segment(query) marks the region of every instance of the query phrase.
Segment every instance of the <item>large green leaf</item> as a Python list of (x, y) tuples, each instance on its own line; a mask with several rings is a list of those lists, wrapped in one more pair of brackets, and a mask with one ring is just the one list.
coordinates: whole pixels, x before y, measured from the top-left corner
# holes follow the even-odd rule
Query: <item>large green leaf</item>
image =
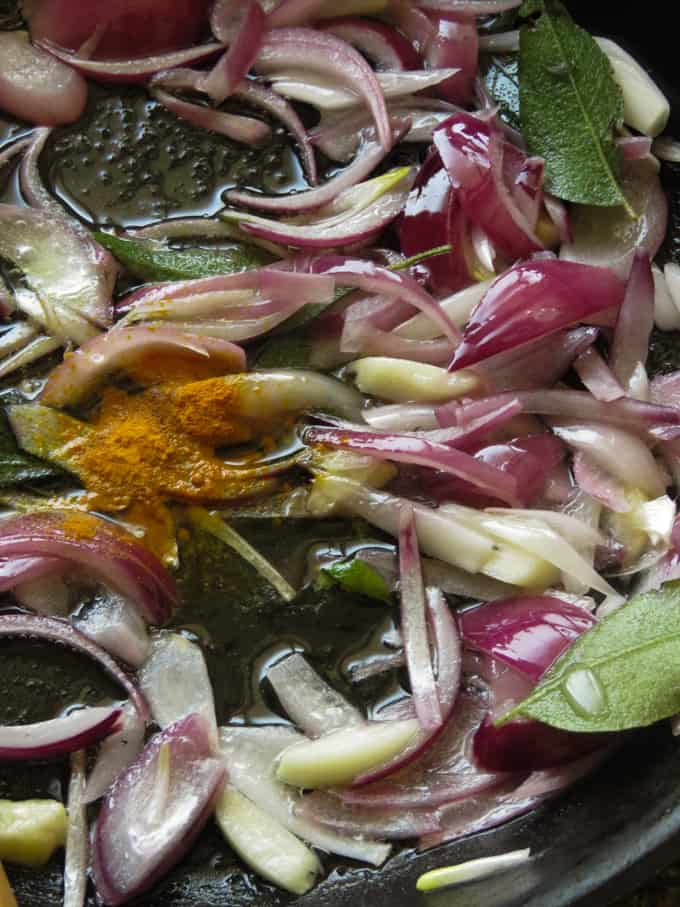
[(680, 712), (680, 581), (665, 584), (660, 590), (636, 596), (575, 641), (552, 666), (528, 698), (503, 717), (502, 721), (519, 716), (535, 719), (564, 730), (589, 732), (618, 731), (649, 725)]

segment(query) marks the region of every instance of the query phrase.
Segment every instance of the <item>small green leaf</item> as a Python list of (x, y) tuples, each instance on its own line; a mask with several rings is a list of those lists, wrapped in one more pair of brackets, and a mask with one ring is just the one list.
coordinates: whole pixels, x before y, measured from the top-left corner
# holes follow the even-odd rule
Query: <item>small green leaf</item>
[(129, 271), (136, 276), (151, 282), (193, 279), (234, 273), (262, 266), (271, 262), (272, 256), (255, 246), (245, 244), (224, 249), (189, 248), (180, 250), (169, 250), (152, 241), (123, 239), (108, 233), (96, 232), (94, 236), (95, 240), (113, 254), (116, 259)]
[(57, 467), (25, 452), (20, 449), (4, 414), (0, 411), (0, 487), (10, 486), (63, 475), (62, 471)]
[(319, 588), (327, 588), (334, 584), (340, 585), (346, 591), (382, 601), (390, 601), (390, 591), (383, 577), (372, 567), (364, 561), (356, 558), (350, 560), (336, 562), (321, 569), (321, 574), (319, 578)]
[(254, 365), (259, 368), (310, 368), (313, 352), (313, 345), (311, 341), (294, 335), (287, 335), (273, 338), (264, 342), (259, 348), (254, 360)]
[(535, 719), (558, 728), (581, 732), (620, 731), (649, 725), (680, 712), (680, 581), (664, 584), (660, 590), (636, 596), (575, 641), (554, 664), (528, 697), (503, 717), (498, 724), (519, 716)]
[(624, 205), (631, 216), (635, 216), (619, 185), (621, 154), (614, 141), (613, 128), (623, 120), (623, 97), (607, 58), (590, 34), (575, 24), (559, 0), (531, 0), (523, 6), (524, 14), (541, 12), (535, 24), (522, 26), (520, 34), (520, 107), (522, 130), (530, 152), (545, 159), (547, 186), (550, 192), (567, 201), (606, 206)]

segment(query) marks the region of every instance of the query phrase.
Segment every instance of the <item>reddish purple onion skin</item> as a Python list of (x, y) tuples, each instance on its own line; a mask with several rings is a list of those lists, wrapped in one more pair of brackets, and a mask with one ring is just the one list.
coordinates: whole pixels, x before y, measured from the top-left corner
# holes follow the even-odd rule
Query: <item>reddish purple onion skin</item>
[(265, 74), (291, 66), (299, 66), (302, 60), (312, 71), (328, 75), (357, 92), (371, 110), (382, 147), (387, 154), (395, 142), (382, 88), (374, 72), (362, 56), (344, 41), (332, 35), (305, 28), (283, 28), (270, 31), (264, 40), (255, 64), (256, 71)]
[(19, 31), (0, 32), (0, 55), (2, 62), (0, 73), (0, 109), (37, 125), (48, 126), (74, 122), (82, 115), (87, 99), (87, 84), (81, 75), (43, 50), (31, 44), (26, 32)]
[(598, 622), (587, 610), (552, 596), (523, 596), (489, 603), (462, 613), (458, 619), (462, 636), (468, 646), (499, 660), (536, 682), (571, 643)]
[(436, 808), (445, 804), (477, 795), (483, 791), (496, 787), (505, 780), (505, 776), (480, 770), (471, 759), (472, 739), (487, 710), (487, 704), (481, 692), (463, 690), (458, 697), (455, 707), (440, 735), (424, 748), (410, 764), (391, 776), (367, 785), (337, 791), (344, 802), (368, 809), (391, 808), (412, 809), (425, 807)]
[(510, 147), (502, 131), (492, 121), (464, 112), (458, 112), (434, 131), (433, 141), (445, 167), (452, 185), (468, 219), (482, 229), (496, 247), (506, 254), (511, 260), (524, 258), (544, 248), (512, 196), (512, 187), (507, 185), (503, 158), (508, 154), (519, 155), (518, 149)]
[(43, 760), (57, 758), (96, 743), (117, 730), (122, 713), (120, 708), (89, 708), (74, 712), (64, 717), (27, 725), (0, 727), (0, 760), (14, 761), (32, 759)]
[(0, 637), (23, 637), (34, 638), (66, 646), (80, 654), (85, 655), (95, 660), (110, 677), (124, 688), (141, 719), (145, 721), (149, 719), (150, 715), (148, 704), (135, 684), (110, 655), (99, 646), (77, 630), (67, 621), (37, 615), (12, 613), (0, 615)]
[(429, 14), (434, 26), (434, 32), (425, 51), (425, 59), (431, 68), (459, 68), (458, 73), (436, 87), (437, 94), (446, 100), (459, 105), (468, 105), (473, 97), (474, 86), (478, 67), (479, 39), (475, 20), (473, 16), (442, 12)]
[(144, 83), (155, 74), (165, 70), (197, 63), (213, 58), (223, 47), (219, 44), (214, 42), (180, 51), (140, 58), (117, 61), (97, 60), (80, 57), (64, 50), (47, 39), (43, 39), (36, 44), (63, 62), (72, 66), (84, 75), (101, 82), (120, 83)]
[(63, 562), (57, 558), (45, 557), (27, 557), (23, 558), (0, 558), (0, 593), (9, 590), (22, 583), (43, 578), (63, 572), (64, 566)]
[[(390, 70), (394, 71), (417, 70), (422, 67), (422, 61), (410, 42), (395, 29), (379, 21), (350, 16), (344, 16), (322, 22), (318, 27), (335, 35), (353, 46), (369, 58), (377, 70)], [(459, 64), (440, 64), (445, 68)]]
[(474, 312), (464, 332), (463, 339), (454, 356), (450, 368), (455, 370), (477, 364), (492, 356), (536, 339), (546, 336), (595, 314), (620, 305), (623, 299), (624, 286), (621, 280), (607, 269), (558, 260), (539, 260), (518, 265), (505, 272), (493, 284)]
[(648, 353), (650, 336), (654, 326), (654, 286), (649, 255), (643, 250), (638, 250), (635, 254), (622, 303), (620, 307), (610, 350), (609, 365), (615, 377), (627, 392), (631, 392), (631, 382), (639, 365), (645, 365)]
[(153, 55), (189, 47), (200, 39), (207, 30), (207, 19), (210, 0), (138, 0), (132, 3), (127, 0), (90, 0), (86, 3), (75, 3), (71, 0), (31, 0), (22, 4), (22, 10), (28, 22), (32, 39), (37, 42), (49, 41), (67, 50), (75, 52), (99, 31), (101, 32), (91, 54), (96, 59), (121, 59)]
[(476, 764), (485, 771), (503, 773), (543, 770), (560, 766), (600, 749), (610, 741), (609, 734), (581, 734), (568, 732), (531, 720), (514, 720), (495, 728), (490, 717), (486, 717), (474, 737), (473, 752)]
[(179, 602), (179, 594), (173, 578), (156, 557), (131, 536), (106, 521), (88, 514), (74, 514), (67, 511), (52, 511), (9, 518), (0, 525), (0, 558), (45, 556), (57, 558), (89, 569), (100, 577), (102, 581), (123, 594), (136, 604), (150, 623), (162, 624), (169, 618), (172, 608)]
[(421, 265), (427, 275), (430, 288), (439, 295), (447, 295), (467, 286), (472, 282), (464, 252), (466, 233), (465, 219), (438, 153), (433, 147), (421, 166), (415, 183), (409, 195), (399, 226), (399, 237), (401, 249), (405, 255), (411, 256), (443, 244), (450, 244), (453, 249), (447, 254), (424, 261)]
[[(93, 842), (93, 869), (97, 892), (106, 904), (116, 907), (147, 890), (186, 854), (209, 817), (226, 778), (226, 771), (221, 760), (212, 755), (209, 730), (203, 718), (190, 714), (153, 737), (133, 764), (117, 779), (104, 800), (94, 831)], [(162, 747), (167, 747), (169, 774), (164, 798), (158, 789), (158, 763)], [(160, 805), (153, 800), (160, 796)]]
[(422, 729), (427, 733), (432, 734), (442, 727), (444, 718), (435, 681), (428, 640), (425, 592), (413, 510), (410, 506), (401, 510), (399, 518), (399, 562), (400, 574), (401, 624), (407, 668), (413, 695), (414, 708)]
[[(215, 103), (220, 104), (235, 92), (237, 87), (246, 77), (258, 54), (266, 28), (266, 19), (265, 14), (258, 0), (247, 0), (241, 13), (236, 33), (231, 39), (228, 49), (202, 81), (202, 87)], [(213, 11), (212, 23), (215, 34), (219, 37), (222, 28), (215, 28), (215, 11)]]
[(469, 483), (489, 496), (515, 505), (519, 501), (517, 483), (512, 472), (499, 469), (493, 464), (481, 458), (475, 458), (464, 452), (448, 445), (409, 435), (385, 434), (371, 434), (360, 431), (311, 428), (305, 432), (305, 440), (310, 443), (337, 449), (348, 449), (380, 459), (420, 466), (450, 474)]
[[(517, 500), (522, 507), (532, 506), (544, 493), (548, 480), (564, 459), (565, 447), (558, 439), (547, 433), (481, 446), (474, 454), (474, 458), (514, 478)], [(479, 487), (461, 478), (432, 473), (419, 469), (409, 480), (419, 492), (426, 495), (436, 502), (443, 503), (451, 500), (477, 508), (493, 506), (504, 506), (501, 498), (483, 492)]]
[(344, 802), (340, 799), (324, 791), (317, 791), (301, 798), (295, 808), (295, 814), (307, 820), (318, 823), (339, 833), (392, 840), (409, 839), (423, 835), (435, 833), (441, 829), (437, 813), (431, 809), (407, 809), (388, 806), (369, 810)]

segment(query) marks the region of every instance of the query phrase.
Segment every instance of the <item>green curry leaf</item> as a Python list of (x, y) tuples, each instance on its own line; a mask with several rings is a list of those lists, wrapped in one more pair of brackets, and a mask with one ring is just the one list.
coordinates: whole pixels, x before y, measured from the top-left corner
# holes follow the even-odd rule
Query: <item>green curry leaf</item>
[(390, 591), (383, 577), (372, 567), (363, 560), (356, 558), (345, 561), (339, 561), (322, 568), (318, 582), (319, 588), (326, 588), (336, 584), (341, 586), (346, 591), (382, 601), (390, 601)]
[(107, 249), (131, 273), (147, 281), (154, 282), (191, 279), (229, 274), (262, 266), (271, 262), (272, 256), (255, 246), (245, 244), (223, 249), (208, 249), (196, 247), (177, 250), (167, 249), (152, 241), (124, 239), (108, 233), (95, 232), (94, 239)]
[(564, 730), (584, 732), (619, 731), (649, 725), (680, 712), (680, 581), (665, 584), (660, 590), (639, 595), (608, 616), (574, 642), (551, 667), (528, 697), (502, 718), (501, 723), (518, 716), (535, 719)]
[(57, 467), (22, 451), (19, 447), (4, 414), (0, 411), (0, 487), (10, 486), (63, 475), (62, 471)]
[(559, 0), (527, 0), (522, 10), (525, 15), (541, 13), (535, 23), (524, 25), (520, 32), (520, 110), (522, 130), (530, 152), (545, 159), (547, 188), (554, 194), (567, 201), (604, 206), (624, 205), (632, 216), (635, 216), (619, 185), (620, 153), (614, 142), (613, 128), (623, 120), (623, 97), (607, 58), (590, 34), (575, 24)]

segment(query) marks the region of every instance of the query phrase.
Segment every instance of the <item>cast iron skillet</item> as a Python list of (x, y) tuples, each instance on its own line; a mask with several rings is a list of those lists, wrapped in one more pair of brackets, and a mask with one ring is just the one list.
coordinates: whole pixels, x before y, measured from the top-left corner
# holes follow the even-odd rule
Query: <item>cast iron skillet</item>
[[(301, 907), (405, 907), (426, 903), (432, 907), (539, 907), (601, 907), (628, 892), (674, 858), (680, 838), (680, 741), (674, 741), (665, 725), (635, 735), (605, 766), (559, 799), (501, 828), (419, 855), (407, 850), (398, 853), (381, 871), (337, 864), (311, 893), (293, 902)], [(275, 907), (292, 902), (288, 897), (252, 879), (219, 856), (220, 846), (211, 841), (201, 843), (170, 879), (137, 902), (151, 907)], [(575, 18), (595, 33), (617, 37), (642, 60), (650, 64), (672, 96), (680, 87), (673, 71), (675, 62), (662, 37), (670, 22), (663, 19), (664, 3), (648, 0), (644, 6), (623, 4), (614, 11), (585, 2), (567, 3)], [(420, 873), (436, 866), (529, 846), (534, 857), (526, 867), (496, 879), (426, 896), (417, 895), (414, 882)], [(14, 869), (13, 877), (22, 907), (58, 907), (61, 903), (61, 873), (58, 861), (39, 874)], [(336, 624), (329, 609), (330, 633), (344, 638), (352, 618), (348, 602)], [(46, 778), (37, 767), (32, 782), (58, 795), (60, 781)], [(0, 771), (0, 795), (31, 796), (30, 782), (20, 793), (6, 784), (8, 775)], [(19, 678), (3, 677), (0, 670), (0, 690), (5, 704)], [(669, 192), (680, 188), (680, 169), (664, 168)], [(238, 632), (258, 634), (258, 628), (245, 620)], [(680, 204), (673, 204), (676, 233), (680, 227)], [(301, 638), (315, 639), (312, 625), (300, 630)], [(218, 667), (222, 682), (230, 679), (224, 661)], [(7, 668), (8, 647), (2, 646), (0, 664)], [(675, 127), (668, 130), (680, 136), (680, 120), (676, 106)], [(311, 623), (325, 620), (323, 611)], [(297, 620), (289, 611), (287, 621)], [(227, 696), (221, 707), (228, 710)], [(83, 684), (92, 677), (80, 677)]]

